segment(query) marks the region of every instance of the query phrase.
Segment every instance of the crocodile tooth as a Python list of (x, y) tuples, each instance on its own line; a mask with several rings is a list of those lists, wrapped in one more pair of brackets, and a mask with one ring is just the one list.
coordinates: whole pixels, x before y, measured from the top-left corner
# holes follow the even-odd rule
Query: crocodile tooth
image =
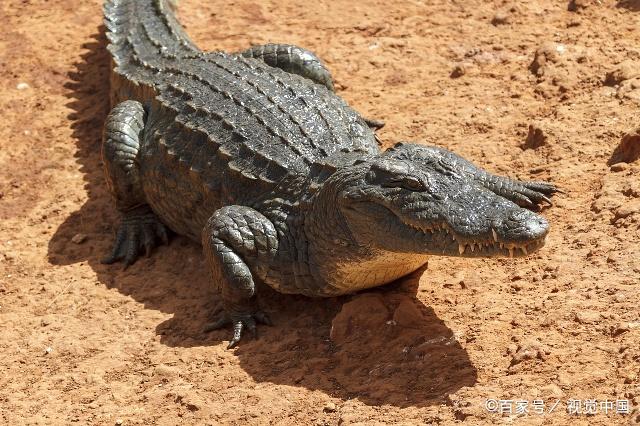
[(513, 258), (513, 256), (514, 252), (512, 247), (509, 247), (509, 257), (512, 258)]
[(471, 243), (470, 246), (472, 252), (476, 251), (475, 250), (475, 243)]
[(498, 242), (497, 234), (495, 230), (496, 229), (491, 228), (492, 233), (494, 241), (497, 242)]
[(521, 249), (525, 255), (528, 255), (528, 250), (527, 252), (526, 246), (522, 246), (524, 247), (521, 247)]
[(459, 244), (459, 253), (460, 255), (464, 254), (466, 246), (467, 245), (461, 244)]

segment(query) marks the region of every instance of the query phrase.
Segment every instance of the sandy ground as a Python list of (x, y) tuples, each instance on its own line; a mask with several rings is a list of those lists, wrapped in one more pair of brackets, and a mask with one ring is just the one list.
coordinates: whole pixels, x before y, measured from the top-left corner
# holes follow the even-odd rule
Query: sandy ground
[[(274, 41), (305, 45), (326, 60), (336, 79), (338, 92), (362, 113), (388, 122), (380, 135), (388, 146), (401, 139), (447, 147), (492, 171), (519, 177), (554, 181), (566, 191), (544, 214), (553, 225), (545, 248), (526, 259), (474, 260), (434, 257), (425, 269), (386, 287), (339, 299), (317, 300), (265, 292), (262, 302), (278, 326), (260, 329), (260, 339), (244, 341), (237, 350), (225, 350), (229, 330), (205, 334), (200, 331), (220, 305), (208, 278), (199, 246), (179, 237), (127, 270), (98, 263), (110, 246), (117, 216), (103, 180), (99, 150), (101, 127), (108, 109), (108, 62), (98, 1), (4, 0), (0, 5), (0, 220), (0, 424), (35, 424), (397, 424), (640, 424), (640, 325), (638, 303), (640, 299), (640, 165), (633, 150), (613, 153), (623, 140), (632, 148), (640, 142), (632, 133), (640, 121), (640, 41), (640, 2), (636, 1), (478, 1), (378, 1), (318, 0), (306, 6), (304, 1), (181, 1), (180, 14), (189, 34), (204, 49), (238, 50), (255, 43)], [(493, 413), (485, 407), (487, 399), (528, 401), (528, 413)], [(629, 401), (631, 414), (616, 414), (616, 400)], [(581, 414), (569, 415), (570, 399), (582, 400)], [(535, 412), (533, 400), (544, 402), (545, 415)], [(596, 414), (585, 414), (594, 398), (598, 404)], [(614, 404), (605, 415), (606, 401)]]

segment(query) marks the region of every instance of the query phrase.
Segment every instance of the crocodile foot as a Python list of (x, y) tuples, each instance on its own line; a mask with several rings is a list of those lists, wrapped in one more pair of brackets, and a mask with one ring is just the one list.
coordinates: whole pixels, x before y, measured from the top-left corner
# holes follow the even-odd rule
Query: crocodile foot
[(512, 180), (502, 189), (506, 192), (503, 194), (498, 194), (504, 196), (522, 207), (528, 208), (534, 210), (540, 210), (539, 204), (543, 202), (550, 206), (553, 205), (550, 197), (557, 193), (565, 193), (554, 185), (549, 183), (536, 181), (522, 181)]
[(252, 313), (234, 313), (232, 314), (222, 313), (220, 317), (215, 321), (206, 325), (203, 332), (208, 332), (217, 330), (232, 323), (234, 332), (233, 336), (226, 349), (231, 349), (237, 345), (241, 339), (243, 331), (247, 328), (252, 334), (255, 340), (257, 336), (257, 324), (273, 325), (268, 315), (264, 311), (258, 310)]
[(148, 206), (144, 205), (124, 213), (116, 235), (116, 237), (111, 254), (100, 261), (105, 264), (111, 264), (123, 259), (125, 269), (136, 261), (144, 249), (145, 256), (149, 256), (153, 248), (157, 246), (159, 242), (166, 245), (168, 244), (168, 236), (166, 228)]

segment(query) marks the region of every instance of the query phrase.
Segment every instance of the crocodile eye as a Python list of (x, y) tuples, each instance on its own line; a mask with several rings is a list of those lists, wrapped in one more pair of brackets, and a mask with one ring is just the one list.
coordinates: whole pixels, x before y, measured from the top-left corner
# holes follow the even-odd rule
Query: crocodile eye
[(402, 183), (401, 181), (403, 187), (412, 191), (425, 191), (426, 189), (425, 185), (423, 181), (415, 177), (411, 176), (406, 176), (402, 179)]
[(421, 192), (426, 190), (426, 187), (423, 181), (413, 176), (404, 176), (401, 178), (391, 179), (381, 186), (393, 188), (401, 188), (406, 189), (412, 191)]

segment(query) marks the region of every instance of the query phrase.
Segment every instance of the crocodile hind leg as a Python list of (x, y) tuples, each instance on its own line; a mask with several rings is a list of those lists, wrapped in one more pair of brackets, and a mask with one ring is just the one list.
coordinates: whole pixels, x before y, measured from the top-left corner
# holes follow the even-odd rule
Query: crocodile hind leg
[[(256, 45), (240, 53), (243, 57), (255, 58), (261, 60), (270, 66), (281, 69), (289, 73), (296, 74), (302, 76), (327, 87), (330, 91), (334, 91), (333, 79), (329, 71), (321, 60), (312, 52), (304, 48), (298, 46), (286, 44), (266, 44), (264, 45)], [(364, 117), (362, 118), (369, 127), (376, 130), (382, 128), (385, 124), (383, 121)]]
[(158, 242), (169, 243), (166, 229), (146, 203), (142, 187), (138, 165), (140, 145), (143, 135), (146, 116), (143, 106), (139, 102), (129, 100), (117, 104), (110, 113), (105, 123), (103, 138), (102, 155), (107, 185), (115, 201), (117, 210), (121, 213), (121, 222), (116, 234), (116, 239), (111, 254), (101, 261), (110, 264), (123, 259), (125, 268), (134, 263), (143, 249), (147, 256)]
[(240, 53), (243, 57), (255, 58), (263, 61), (270, 66), (281, 69), (289, 73), (296, 74), (302, 76), (327, 87), (330, 91), (334, 91), (333, 80), (329, 71), (323, 63), (313, 52), (298, 46), (286, 44), (267, 44), (263, 45), (256, 45)]
[[(298, 46), (286, 44), (266, 44), (264, 45), (256, 45), (240, 53), (242, 56), (259, 59), (265, 62), (267, 65), (278, 68), (290, 73), (302, 76), (327, 87), (330, 91), (334, 91), (333, 79), (329, 71), (324, 64), (313, 52)], [(376, 130), (381, 128), (386, 124), (382, 121), (363, 117), (363, 119), (369, 127)]]
[[(213, 281), (221, 290), (224, 311), (219, 319), (205, 327), (205, 332), (215, 330), (232, 323), (234, 334), (227, 348), (232, 348), (240, 341), (243, 331), (247, 328), (255, 337), (257, 323), (270, 324), (268, 316), (258, 308), (256, 297), (256, 288), (253, 272), (265, 274), (278, 249), (278, 239), (274, 225), (264, 216), (252, 208), (234, 205), (221, 208), (214, 213), (203, 230), (202, 243), (206, 259)], [(249, 268), (253, 265), (254, 272)]]

